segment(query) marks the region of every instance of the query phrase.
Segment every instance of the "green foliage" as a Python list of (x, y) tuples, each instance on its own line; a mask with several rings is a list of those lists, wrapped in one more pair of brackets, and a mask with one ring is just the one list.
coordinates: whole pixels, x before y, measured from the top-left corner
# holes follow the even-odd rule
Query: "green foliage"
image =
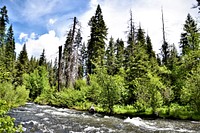
[(38, 61), (35, 57), (31, 56), (29, 63), (28, 73), (31, 73), (39, 66), (39, 62)]
[(1, 100), (0, 101), (0, 132), (3, 133), (11, 133), (18, 132), (22, 132), (22, 127), (20, 124), (17, 128), (14, 124), (14, 120), (16, 119), (9, 117), (11, 116), (7, 116), (6, 113), (7, 112), (9, 108), (6, 102), (7, 101)]
[(98, 103), (98, 99), (100, 95), (101, 91), (101, 86), (99, 85), (97, 79), (98, 81), (98, 79), (96, 75), (90, 75), (90, 85), (86, 87), (87, 92), (86, 95), (86, 100), (87, 100), (96, 104)]
[(14, 90), (14, 86), (10, 83), (5, 82), (0, 84), (0, 132), (12, 133), (15, 132), (22, 132), (22, 128), (21, 126), (15, 127), (14, 124), (14, 118), (10, 118), (12, 117), (6, 115), (7, 111), (12, 107), (20, 106), (25, 104), (28, 98), (28, 93), (30, 92), (26, 90), (24, 86), (19, 86), (15, 89)]
[(23, 76), (25, 80), (24, 79), (24, 83), (27, 89), (31, 90), (30, 91), (29, 97), (34, 101), (37, 97), (38, 96), (43, 93), (47, 91), (49, 91), (50, 86), (49, 84), (48, 73), (45, 67), (43, 65), (42, 67), (38, 67), (40, 68), (34, 70), (34, 72), (30, 74), (31, 75), (26, 74)]
[(81, 90), (82, 88), (87, 86), (86, 81), (86, 80), (79, 79), (77, 80), (76, 81), (74, 87), (75, 90)]
[(79, 102), (84, 101), (84, 93), (83, 93), (80, 91), (71, 89), (67, 89), (61, 93), (59, 93), (57, 94), (59, 99), (59, 102), (61, 106), (73, 107), (74, 106)]
[(15, 104), (18, 105), (16, 106), (23, 105), (27, 102), (27, 100), (29, 97), (29, 91), (28, 89), (27, 91), (25, 86), (18, 86), (15, 91), (15, 98), (14, 96), (15, 100)]
[(16, 53), (15, 52), (15, 44), (14, 35), (12, 27), (12, 25), (11, 25), (8, 30), (8, 32), (6, 36), (6, 41), (5, 52), (6, 58), (5, 56), (5, 61), (6, 71), (11, 73), (10, 76), (11, 80), (12, 78), (11, 82), (12, 81), (14, 80), (15, 68)]
[(191, 108), (193, 108), (196, 112), (200, 113), (200, 65), (198, 65), (197, 68), (192, 70), (191, 73), (192, 74), (189, 74), (185, 82), (186, 82), (184, 86), (183, 86), (181, 98), (183, 102), (184, 103), (185, 103), (189, 104)]
[(40, 104), (49, 105), (54, 105), (58, 106), (59, 104), (57, 101), (57, 100), (55, 96), (55, 94), (54, 94), (56, 89), (54, 88), (53, 88), (49, 89), (49, 90), (42, 93), (41, 95), (37, 96), (37, 98), (33, 101)]
[(137, 78), (141, 78), (145, 76), (146, 76), (147, 73), (151, 66), (149, 63), (148, 56), (146, 52), (146, 49), (144, 48), (144, 44), (137, 43), (139, 44), (134, 46), (134, 50), (133, 53), (135, 54), (130, 56), (130, 60), (128, 64), (129, 64), (125, 70), (126, 70), (126, 76), (125, 74), (126, 83), (128, 91), (128, 95), (129, 94), (127, 103), (129, 104), (133, 104), (134, 103), (136, 99), (135, 97), (136, 97), (133, 92), (134, 92), (135, 86), (134, 80)]
[(154, 74), (153, 74), (149, 72), (146, 76), (148, 77), (144, 78), (138, 78), (134, 80), (135, 85), (136, 87), (134, 92), (136, 96), (137, 101), (136, 101), (135, 105), (137, 106), (138, 111), (142, 111), (143, 112), (148, 108), (152, 107), (153, 111), (154, 112), (155, 112), (157, 108), (161, 107), (163, 103), (163, 98), (161, 94), (161, 91), (165, 88), (161, 81), (159, 77)]
[(102, 104), (102, 107), (106, 110), (108, 110), (111, 115), (113, 112), (113, 108), (115, 104), (120, 103), (121, 97), (121, 92), (125, 90), (124, 87), (124, 80), (118, 76), (114, 76), (108, 75), (105, 68), (97, 68), (97, 81), (99, 85), (101, 88), (100, 95), (98, 99), (98, 103)]
[(17, 128), (14, 124), (14, 118), (10, 118), (12, 117), (6, 115), (6, 111), (7, 112), (9, 108), (6, 101), (2, 100), (0, 100), (0, 132), (3, 133), (11, 133), (18, 132), (22, 132), (22, 127), (20, 124)]
[(9, 107), (13, 107), (25, 104), (25, 102), (26, 102), (28, 98), (29, 92), (30, 91), (26, 90), (24, 86), (18, 86), (15, 90), (14, 87), (11, 83), (4, 82), (6, 83), (1, 83), (0, 86), (0, 98), (1, 100), (5, 100), (7, 104)]
[(175, 103), (174, 103), (170, 105), (169, 110), (169, 116), (171, 116), (175, 118), (184, 119), (188, 119), (192, 117), (193, 112), (189, 106), (180, 106), (179, 104)]

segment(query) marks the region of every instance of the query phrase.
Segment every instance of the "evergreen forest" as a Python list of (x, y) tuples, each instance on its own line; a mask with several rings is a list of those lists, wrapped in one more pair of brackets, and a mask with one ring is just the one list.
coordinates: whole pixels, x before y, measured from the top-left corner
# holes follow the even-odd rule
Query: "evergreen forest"
[[(6, 6), (0, 7), (0, 132), (21, 132), (23, 127), (14, 125), (14, 119), (6, 114), (11, 109), (23, 105), (27, 102), (31, 102), (58, 107), (69, 108), (80, 110), (88, 110), (93, 104), (97, 112), (112, 115), (139, 116), (178, 119), (185, 119), (200, 120), (200, 33), (198, 23), (190, 14), (186, 14), (182, 32), (180, 34), (179, 53), (174, 44), (168, 43), (165, 38), (165, 31), (163, 26), (163, 39), (162, 46), (159, 53), (154, 52), (151, 38), (140, 25), (135, 25), (132, 12), (130, 12), (130, 18), (128, 26), (129, 27), (126, 41), (119, 38), (108, 37), (108, 28), (103, 17), (103, 12), (99, 4), (94, 14), (88, 22), (90, 29), (90, 34), (88, 42), (83, 42), (82, 35), (82, 29), (78, 28), (78, 18), (74, 17), (73, 26), (67, 33), (65, 44), (60, 49), (58, 58), (52, 61), (47, 61), (44, 49), (39, 58), (29, 55), (26, 49), (25, 43), (20, 53), (16, 56), (15, 47), (15, 41), (13, 27), (14, 25), (10, 24), (8, 13)], [(196, 8), (200, 8), (200, 2), (197, 0), (197, 4)]]

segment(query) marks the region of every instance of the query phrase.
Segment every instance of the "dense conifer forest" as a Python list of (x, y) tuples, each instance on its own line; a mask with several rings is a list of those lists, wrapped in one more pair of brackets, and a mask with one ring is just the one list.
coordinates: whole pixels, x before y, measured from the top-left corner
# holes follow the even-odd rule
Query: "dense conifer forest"
[[(130, 12), (130, 16), (127, 40), (123, 40), (119, 38), (108, 37), (108, 28), (105, 23), (100, 5), (98, 5), (94, 14), (88, 22), (90, 29), (90, 37), (88, 42), (83, 43), (81, 33), (85, 32), (78, 28), (78, 18), (74, 17), (73, 26), (67, 34), (65, 43), (59, 57), (52, 61), (48, 62), (46, 58), (44, 49), (39, 59), (33, 57), (27, 58), (30, 56), (27, 52), (25, 43), (19, 55), (15, 54), (15, 42), (13, 26), (9, 21), (6, 5), (0, 8), (0, 132), (11, 132), (20, 131), (21, 127), (14, 126), (14, 120), (5, 114), (11, 108), (23, 105), (27, 102), (32, 102), (59, 107), (73, 108), (81, 110), (86, 110), (93, 104), (98, 112), (107, 113), (111, 115), (118, 114), (133, 116), (143, 115), (144, 116), (152, 116), (164, 118), (189, 119), (200, 120), (200, 33), (197, 21), (189, 14), (186, 14), (182, 32), (180, 35), (180, 45), (179, 43), (180, 52), (178, 52), (174, 44), (169, 44), (165, 38), (165, 30), (163, 26), (163, 40), (160, 52), (156, 54), (153, 49), (150, 36), (144, 30), (140, 25), (135, 25), (132, 12)], [(200, 2), (197, 0), (198, 3), (196, 8), (199, 8)]]

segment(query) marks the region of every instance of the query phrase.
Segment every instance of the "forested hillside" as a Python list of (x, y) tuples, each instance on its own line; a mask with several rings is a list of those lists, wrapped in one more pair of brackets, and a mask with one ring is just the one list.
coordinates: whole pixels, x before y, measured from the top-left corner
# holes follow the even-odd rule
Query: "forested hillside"
[(39, 59), (27, 54), (26, 43), (18, 56), (15, 52), (15, 43), (13, 25), (9, 23), (9, 19), (6, 7), (0, 8), (0, 97), (0, 132), (20, 130), (13, 126), (13, 120), (5, 113), (11, 108), (25, 104), (28, 101), (55, 106), (73, 108), (87, 110), (93, 103), (98, 112), (102, 112), (111, 114), (142, 115), (154, 115), (158, 117), (166, 117), (184, 119), (191, 119), (200, 120), (200, 34), (197, 21), (189, 14), (186, 14), (183, 30), (180, 36), (179, 53), (174, 44), (168, 43), (165, 38), (165, 30), (163, 26), (163, 42), (159, 53), (154, 52), (150, 37), (141, 25), (135, 25), (132, 12), (130, 12), (130, 16), (127, 40), (123, 40), (119, 38), (108, 37), (108, 28), (105, 23), (100, 5), (98, 5), (95, 13), (88, 22), (90, 29), (90, 36), (88, 41), (83, 43), (81, 34), (83, 31), (78, 26), (78, 18), (74, 17), (73, 26), (68, 32), (65, 43), (59, 57), (49, 63), (46, 58), (44, 49)]

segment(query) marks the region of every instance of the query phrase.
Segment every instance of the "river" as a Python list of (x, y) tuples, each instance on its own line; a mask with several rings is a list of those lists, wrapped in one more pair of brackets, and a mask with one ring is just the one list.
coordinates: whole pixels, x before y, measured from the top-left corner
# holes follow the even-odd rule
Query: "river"
[(63, 108), (58, 108), (47, 106), (38, 105), (33, 103), (27, 103), (25, 106), (16, 108), (11, 110), (8, 114), (16, 119), (15, 122), (17, 124), (22, 124), (24, 133), (179, 133), (179, 132), (183, 133), (187, 132), (192, 133), (200, 133), (200, 122), (192, 121), (183, 121), (158, 119), (154, 120), (145, 120), (138, 117), (121, 119), (119, 118), (106, 116), (98, 114), (90, 114), (87, 112), (79, 111)]

